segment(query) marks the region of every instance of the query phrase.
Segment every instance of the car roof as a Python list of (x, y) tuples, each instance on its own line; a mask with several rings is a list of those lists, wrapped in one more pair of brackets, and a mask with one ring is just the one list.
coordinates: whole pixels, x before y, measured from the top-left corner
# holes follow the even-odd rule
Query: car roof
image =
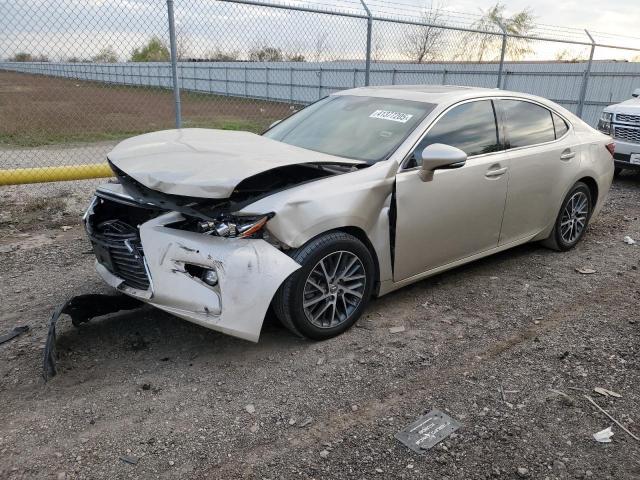
[(451, 103), (470, 98), (501, 96), (510, 96), (533, 99), (538, 101), (543, 100), (539, 97), (518, 92), (514, 92), (493, 88), (486, 88), (450, 85), (391, 85), (389, 86), (377, 86), (361, 87), (337, 92), (332, 95), (356, 95), (417, 101), (436, 104)]

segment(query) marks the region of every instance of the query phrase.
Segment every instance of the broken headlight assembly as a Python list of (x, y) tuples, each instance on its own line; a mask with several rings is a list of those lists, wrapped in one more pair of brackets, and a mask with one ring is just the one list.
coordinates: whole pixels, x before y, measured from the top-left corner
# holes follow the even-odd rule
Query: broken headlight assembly
[(200, 233), (223, 237), (236, 238), (263, 238), (265, 232), (263, 229), (266, 224), (275, 214), (271, 213), (264, 215), (250, 216), (223, 215), (214, 220), (208, 221), (198, 221), (197, 228)]

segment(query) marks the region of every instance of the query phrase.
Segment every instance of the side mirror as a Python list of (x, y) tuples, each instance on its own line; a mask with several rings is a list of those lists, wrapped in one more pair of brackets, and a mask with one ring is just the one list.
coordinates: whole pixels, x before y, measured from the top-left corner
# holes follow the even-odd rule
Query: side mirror
[(282, 122), (282, 119), (281, 119), (274, 121), (271, 125), (270, 123), (269, 129), (270, 129), (277, 125), (281, 122)]
[(433, 179), (433, 172), (438, 169), (451, 169), (461, 167), (465, 165), (467, 158), (467, 154), (463, 151), (455, 147), (443, 144), (431, 144), (424, 149), (421, 154), (422, 164), (420, 171), (420, 178), (424, 181), (429, 181)]
[(632, 94), (632, 97), (636, 98), (640, 97), (640, 88), (638, 88), (634, 90)]

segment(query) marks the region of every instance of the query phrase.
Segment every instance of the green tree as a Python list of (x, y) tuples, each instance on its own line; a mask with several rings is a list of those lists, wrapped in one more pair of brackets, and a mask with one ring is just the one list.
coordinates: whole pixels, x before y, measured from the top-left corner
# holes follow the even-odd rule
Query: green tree
[(111, 46), (103, 49), (96, 55), (92, 57), (92, 61), (96, 63), (115, 63), (118, 61), (118, 57), (116, 53)]
[[(535, 17), (529, 7), (510, 16), (506, 16), (506, 6), (498, 0), (495, 5), (486, 10), (482, 11), (482, 17), (472, 25), (476, 29), (491, 32), (501, 32), (503, 27), (508, 34), (516, 36), (508, 38), (505, 57), (511, 60), (521, 60), (532, 53), (531, 40), (517, 37), (530, 35), (535, 26)], [(469, 56), (478, 61), (494, 61), (500, 58), (502, 39), (501, 35), (490, 35), (473, 33), (468, 35), (465, 44), (465, 52), (474, 52)]]
[(131, 56), (131, 62), (159, 62), (168, 61), (170, 58), (170, 52), (166, 45), (161, 39), (156, 36), (153, 36), (146, 45), (140, 48), (135, 48)]

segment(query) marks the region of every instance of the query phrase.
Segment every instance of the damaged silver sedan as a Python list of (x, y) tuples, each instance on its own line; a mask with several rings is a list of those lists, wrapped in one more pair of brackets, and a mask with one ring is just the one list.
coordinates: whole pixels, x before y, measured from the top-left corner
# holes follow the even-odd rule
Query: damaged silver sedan
[(95, 251), (97, 271), (106, 282), (123, 293), (199, 325), (257, 342), (268, 306), (293, 333), (314, 339), (326, 339), (345, 331), (357, 321), (372, 296), (379, 296), (434, 274), (520, 244), (540, 240), (557, 250), (569, 250), (583, 237), (588, 223), (600, 210), (614, 174), (610, 140), (555, 103), (534, 96), (497, 90), (440, 86), (364, 87), (333, 94), (288, 117), (261, 135), (244, 132), (192, 129), (171, 130), (146, 134), (123, 141), (107, 156), (118, 181), (100, 186), (85, 216), (86, 229)]

